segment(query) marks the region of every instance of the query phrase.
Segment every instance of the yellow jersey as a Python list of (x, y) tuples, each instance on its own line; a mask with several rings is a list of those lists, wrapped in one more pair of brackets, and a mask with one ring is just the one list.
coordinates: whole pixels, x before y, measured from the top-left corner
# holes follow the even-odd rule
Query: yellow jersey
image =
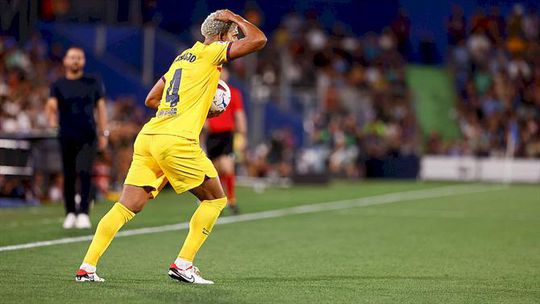
[(175, 135), (191, 139), (198, 140), (217, 88), (220, 76), (222, 63), (227, 62), (231, 43), (218, 41), (207, 45), (197, 41), (191, 48), (187, 49), (177, 56), (164, 76), (165, 85), (161, 100), (155, 116), (149, 122), (145, 124), (140, 133), (145, 134)]

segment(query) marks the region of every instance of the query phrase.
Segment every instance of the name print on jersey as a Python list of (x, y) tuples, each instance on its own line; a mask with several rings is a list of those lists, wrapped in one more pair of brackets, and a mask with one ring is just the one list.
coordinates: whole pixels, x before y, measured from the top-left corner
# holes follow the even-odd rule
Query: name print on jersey
[(197, 57), (191, 53), (189, 52), (187, 52), (177, 57), (176, 61), (184, 60), (189, 62), (192, 63), (196, 60)]

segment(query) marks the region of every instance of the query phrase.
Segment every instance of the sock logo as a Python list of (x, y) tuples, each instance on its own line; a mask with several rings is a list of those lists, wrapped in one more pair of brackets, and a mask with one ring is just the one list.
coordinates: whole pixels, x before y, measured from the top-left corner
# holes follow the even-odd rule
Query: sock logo
[(209, 235), (210, 231), (208, 229), (204, 228), (203, 229), (202, 233), (206, 235)]

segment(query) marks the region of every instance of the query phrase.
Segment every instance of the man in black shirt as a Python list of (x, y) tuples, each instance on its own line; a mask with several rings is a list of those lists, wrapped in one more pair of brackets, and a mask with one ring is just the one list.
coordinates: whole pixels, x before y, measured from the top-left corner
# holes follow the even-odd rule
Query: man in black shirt
[[(65, 229), (76, 228), (90, 228), (91, 224), (88, 215), (89, 207), (92, 169), (97, 147), (101, 150), (106, 148), (108, 136), (106, 110), (103, 85), (100, 80), (84, 74), (85, 57), (84, 52), (81, 48), (71, 47), (67, 51), (63, 61), (66, 76), (58, 80), (51, 86), (50, 97), (47, 102), (46, 111), (50, 126), (55, 128), (59, 126), (59, 136), (62, 154), (64, 177), (64, 197), (66, 216), (63, 226)], [(77, 210), (75, 200), (77, 176), (80, 186), (80, 204)]]

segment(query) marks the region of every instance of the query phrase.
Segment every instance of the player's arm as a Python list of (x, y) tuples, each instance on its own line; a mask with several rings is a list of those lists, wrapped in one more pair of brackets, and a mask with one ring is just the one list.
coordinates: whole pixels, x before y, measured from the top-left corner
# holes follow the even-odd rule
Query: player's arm
[(148, 94), (145, 100), (145, 105), (150, 108), (155, 109), (157, 109), (159, 106), (163, 92), (165, 85), (164, 77), (161, 77), (152, 88)]
[(235, 124), (236, 128), (236, 132), (240, 134), (244, 137), (246, 137), (247, 133), (247, 119), (244, 110), (236, 110), (234, 114)]
[(241, 135), (245, 138), (247, 135), (247, 120), (246, 115), (244, 109), (244, 105), (242, 93), (236, 88), (231, 88), (231, 97), (233, 102), (234, 100), (232, 111), (233, 109), (235, 128), (235, 132)]
[(240, 144), (238, 147), (240, 151), (246, 150), (245, 149), (247, 145), (247, 120), (246, 115), (243, 109), (238, 109), (240, 110), (235, 111), (234, 115), (236, 132), (241, 136)]
[(105, 98), (99, 98), (96, 104), (96, 121), (99, 134), (100, 135), (101, 135), (108, 130), (107, 121), (107, 110), (106, 105)]
[(99, 150), (104, 151), (107, 146), (109, 133), (108, 126), (107, 111), (105, 98), (102, 97), (97, 100), (95, 110), (98, 135), (98, 146)]
[(240, 140), (236, 141), (237, 145), (236, 148), (240, 151), (244, 151), (247, 146), (247, 120), (243, 105), (243, 100), (242, 95), (240, 91), (234, 90), (234, 101), (233, 107), (234, 105), (234, 113), (235, 131)]
[(58, 101), (56, 97), (49, 97), (46, 104), (45, 109), (45, 111), (49, 127), (53, 128), (57, 128), (58, 126)]
[(254, 52), (261, 49), (265, 46), (267, 39), (265, 35), (261, 30), (251, 23), (240, 16), (228, 10), (223, 10), (216, 18), (216, 19), (227, 22), (230, 21), (236, 23), (244, 35), (245, 37), (239, 40), (233, 42), (229, 51), (229, 59), (233, 59), (241, 57)]

